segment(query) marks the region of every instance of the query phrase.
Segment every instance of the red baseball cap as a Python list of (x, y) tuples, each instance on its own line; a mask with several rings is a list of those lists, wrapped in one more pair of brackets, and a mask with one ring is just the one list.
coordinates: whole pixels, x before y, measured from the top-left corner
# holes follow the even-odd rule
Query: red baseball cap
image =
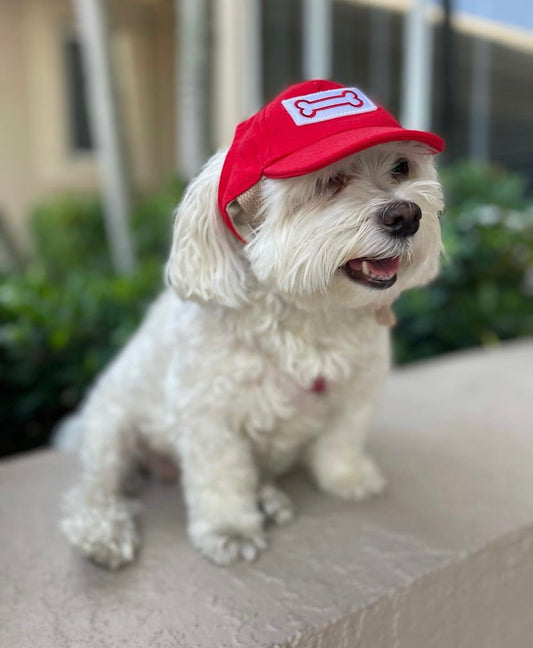
[(373, 102), (359, 89), (324, 80), (312, 80), (291, 86), (259, 111), (237, 126), (232, 144), (225, 158), (218, 189), (218, 205), (224, 222), (236, 237), (242, 240), (227, 211), (228, 205), (253, 186), (264, 176), (271, 178), (288, 178), (310, 173), (357, 152), (382, 143), (400, 141), (415, 141), (425, 144), (432, 154), (444, 150), (444, 141), (433, 133), (405, 129), (384, 109)]

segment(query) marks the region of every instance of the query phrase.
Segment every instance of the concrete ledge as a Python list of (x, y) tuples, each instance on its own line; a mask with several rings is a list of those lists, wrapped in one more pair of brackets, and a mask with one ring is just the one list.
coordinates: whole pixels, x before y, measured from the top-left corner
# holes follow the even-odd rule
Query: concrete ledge
[(271, 548), (255, 565), (220, 569), (205, 562), (189, 546), (185, 537), (183, 504), (174, 487), (150, 483), (145, 494), (146, 509), (142, 518), (144, 548), (137, 564), (118, 573), (108, 573), (77, 558), (57, 531), (59, 496), (74, 479), (74, 460), (47, 450), (0, 464), (0, 646), (8, 648), (84, 648), (88, 647), (219, 648), (292, 647), (303, 648), (531, 648), (533, 638), (533, 342), (519, 342), (493, 351), (462, 354), (397, 372), (391, 377), (371, 446), (391, 482), (387, 496), (358, 506), (337, 502), (317, 494), (303, 476), (297, 474), (284, 482), (300, 510), (296, 523), (271, 535)]

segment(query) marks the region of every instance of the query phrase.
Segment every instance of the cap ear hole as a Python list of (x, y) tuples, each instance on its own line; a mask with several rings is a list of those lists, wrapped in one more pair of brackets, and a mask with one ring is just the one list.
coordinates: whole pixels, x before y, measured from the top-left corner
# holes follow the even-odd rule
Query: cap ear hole
[(227, 212), (229, 215), (233, 224), (236, 226), (244, 225), (245, 221), (245, 213), (243, 209), (236, 199), (229, 203), (227, 207)]
[(227, 210), (235, 228), (243, 239), (247, 241), (252, 237), (260, 221), (261, 200), (261, 181), (254, 185), (248, 190), (239, 196), (228, 205)]

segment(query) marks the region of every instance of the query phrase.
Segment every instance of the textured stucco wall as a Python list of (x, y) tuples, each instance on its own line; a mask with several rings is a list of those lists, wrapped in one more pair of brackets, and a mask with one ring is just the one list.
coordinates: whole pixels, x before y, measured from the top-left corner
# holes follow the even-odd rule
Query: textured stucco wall
[(318, 495), (303, 475), (293, 475), (284, 484), (298, 506), (299, 516), (293, 525), (272, 533), (270, 550), (255, 564), (222, 569), (208, 564), (191, 549), (185, 537), (183, 504), (175, 486), (148, 485), (142, 523), (144, 547), (138, 563), (118, 573), (107, 572), (81, 560), (66, 545), (57, 530), (59, 495), (73, 479), (75, 467), (71, 458), (48, 452), (4, 462), (0, 467), (0, 645), (12, 648), (152, 647), (157, 648), (283, 648), (531, 648), (533, 633), (533, 370), (533, 344), (523, 342), (490, 352), (462, 354), (395, 373), (388, 383), (372, 441), (373, 451), (390, 479), (390, 491), (380, 499), (353, 506)]

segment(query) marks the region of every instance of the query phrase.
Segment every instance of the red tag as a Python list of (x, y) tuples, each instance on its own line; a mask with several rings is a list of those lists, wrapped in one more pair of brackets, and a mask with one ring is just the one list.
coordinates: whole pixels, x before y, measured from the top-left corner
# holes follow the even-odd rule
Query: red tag
[(323, 393), (326, 389), (326, 382), (324, 378), (320, 376), (314, 380), (311, 390), (314, 393)]

